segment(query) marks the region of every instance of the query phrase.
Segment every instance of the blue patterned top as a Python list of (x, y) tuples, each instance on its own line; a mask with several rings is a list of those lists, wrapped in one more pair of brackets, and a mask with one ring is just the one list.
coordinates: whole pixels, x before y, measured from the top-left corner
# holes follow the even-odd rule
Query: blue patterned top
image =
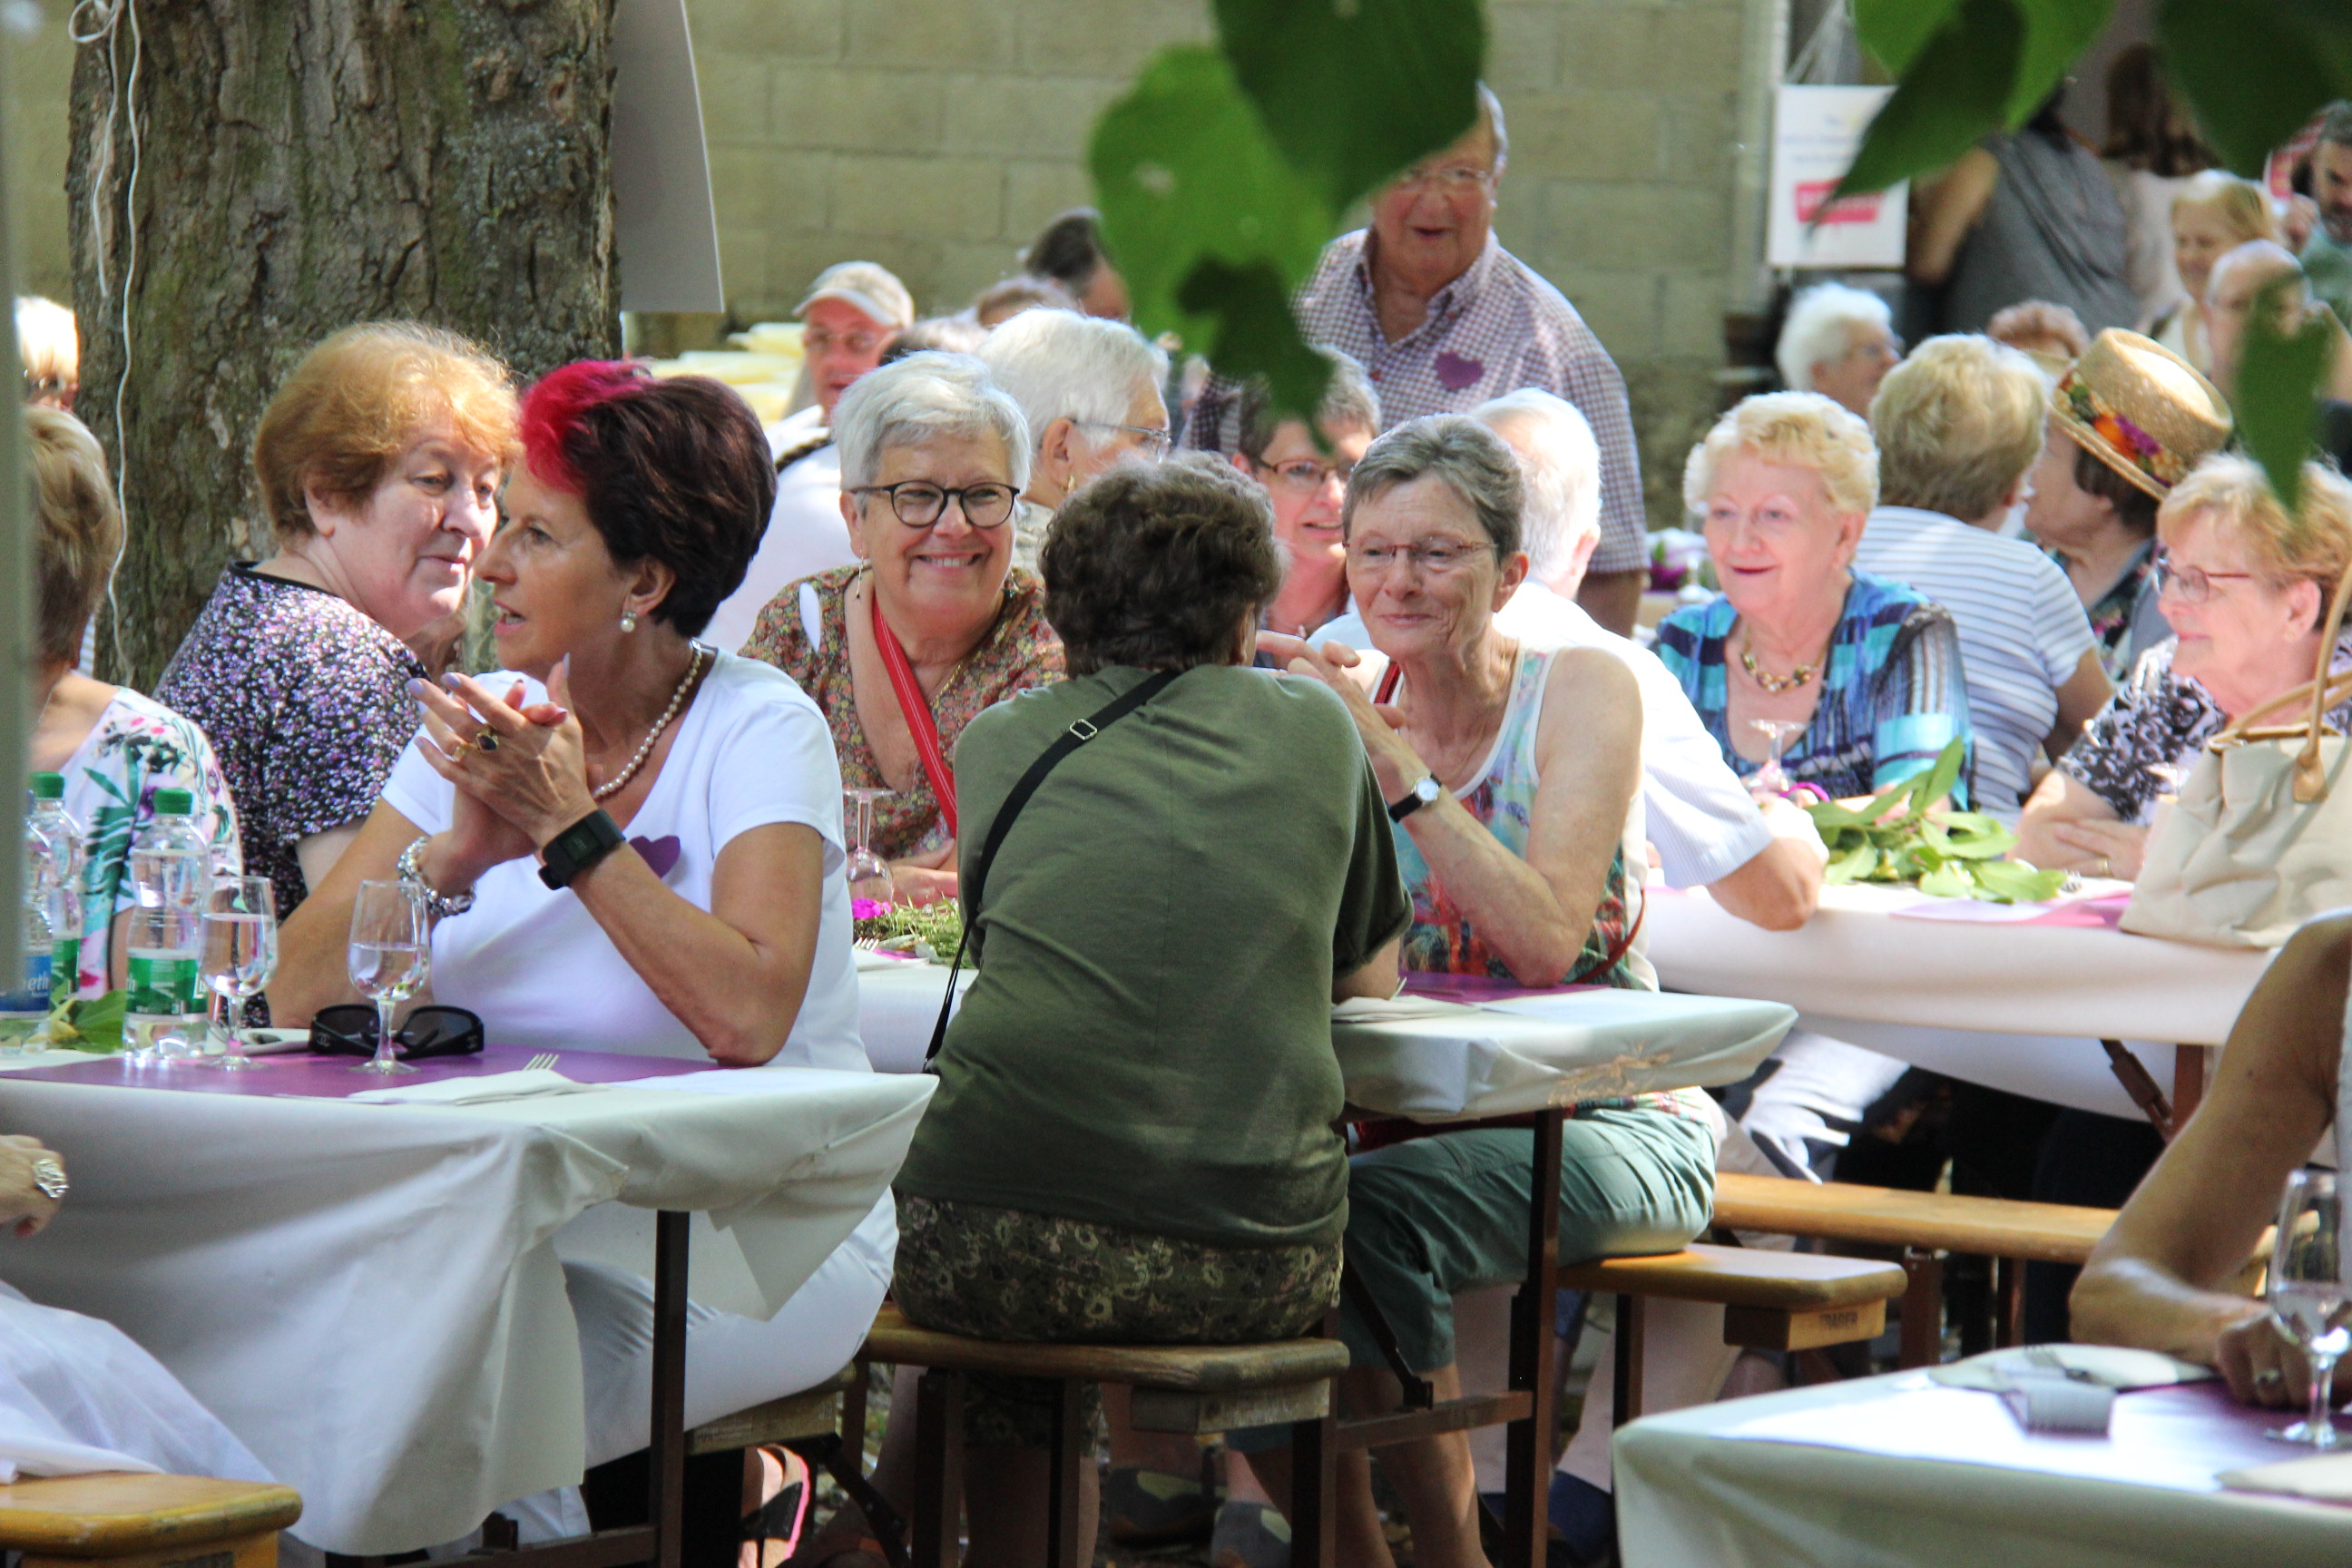
[[(1953, 800), (1966, 806), (1973, 764), (1972, 740), (1958, 635), (1948, 612), (1905, 584), (1855, 571), (1831, 645), (1811, 726), (1783, 752), (1783, 765), (1793, 781), (1812, 784), (1834, 798), (1870, 795), (1928, 768), (1955, 735), (1970, 743), (1970, 754)], [(1669, 615), (1658, 626), (1656, 652), (1682, 687), (1735, 772), (1746, 778), (1763, 765), (1740, 755), (1731, 740), (1726, 668), (1738, 614), (1726, 596)]]

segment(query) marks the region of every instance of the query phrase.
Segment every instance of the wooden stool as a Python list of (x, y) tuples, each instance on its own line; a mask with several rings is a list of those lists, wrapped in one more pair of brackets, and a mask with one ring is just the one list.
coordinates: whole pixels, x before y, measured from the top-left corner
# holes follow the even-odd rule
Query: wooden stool
[[(1295, 1482), (1311, 1504), (1327, 1468), (1320, 1464), (1324, 1418), (1331, 1409), (1332, 1380), (1349, 1364), (1347, 1348), (1335, 1339), (1306, 1338), (1255, 1345), (1120, 1346), (992, 1342), (919, 1328), (886, 1305), (860, 1353), (860, 1360), (921, 1367), (916, 1406), (916, 1469), (911, 1559), (914, 1568), (950, 1568), (957, 1559), (957, 1500), (950, 1491), (950, 1453), (961, 1438), (961, 1376), (975, 1372), (1052, 1380), (1060, 1385), (1052, 1434), (1048, 1568), (1076, 1568), (1080, 1468), (1093, 1461), (1082, 1428), (1082, 1390), (1090, 1382), (1132, 1387), (1131, 1419), (1139, 1429), (1195, 1435), (1276, 1423), (1293, 1426)], [(1320, 1561), (1315, 1523), (1306, 1521), (1294, 1533), (1294, 1562)], [(1311, 1506), (1297, 1510), (1302, 1520), (1313, 1521), (1322, 1510)]]
[(2081, 1266), (2115, 1221), (2116, 1210), (1718, 1173), (1714, 1213), (1717, 1226), (1848, 1243), (1900, 1247), (1908, 1283), (1904, 1297), (1901, 1365), (1910, 1367), (1934, 1364), (1941, 1356), (1942, 1252), (1984, 1256), (1996, 1259), (1997, 1343), (2006, 1347), (2021, 1342), (2024, 1261)]
[(303, 1507), (297, 1492), (279, 1485), (180, 1476), (108, 1472), (79, 1476), (24, 1480), (0, 1488), (0, 1548), (23, 1552), (25, 1568), (85, 1568), (94, 1561), (132, 1568), (274, 1568), (278, 1558), (277, 1532), (299, 1519)]
[(1621, 1426), (1640, 1414), (1643, 1298), (1654, 1296), (1720, 1304), (1726, 1308), (1725, 1342), (1748, 1348), (1801, 1351), (1874, 1339), (1885, 1329), (1885, 1301), (1905, 1294), (1906, 1277), (1895, 1265), (1808, 1254), (1696, 1244), (1682, 1252), (1657, 1256), (1601, 1259), (1562, 1267), (1556, 1277), (1561, 1287), (1615, 1295), (1617, 1301), (1613, 1424)]

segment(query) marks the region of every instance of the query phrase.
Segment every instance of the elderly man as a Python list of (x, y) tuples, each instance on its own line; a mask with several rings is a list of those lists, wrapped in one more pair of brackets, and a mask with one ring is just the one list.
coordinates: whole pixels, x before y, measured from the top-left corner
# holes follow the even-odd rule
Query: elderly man
[(1343, 352), (1366, 366), (1390, 426), (1429, 414), (1467, 411), (1490, 397), (1523, 387), (1546, 388), (1577, 405), (1599, 439), (1603, 481), (1602, 538), (1579, 596), (1601, 625), (1630, 635), (1647, 574), (1648, 552), (1638, 457), (1622, 377), (1606, 351), (1564, 296), (1496, 242), (1491, 226), (1508, 148), (1500, 100), (1481, 84), (1479, 122), (1453, 146), (1416, 165), (1373, 197), (1370, 226), (1334, 239), (1296, 303), (1299, 323), (1310, 342)]
[(2320, 219), (2301, 251), (2301, 261), (2315, 292), (2348, 327), (2352, 327), (2352, 102), (2338, 102), (2331, 108), (2313, 151), (2311, 165), (2312, 187)]
[[(2263, 289), (2282, 278), (2296, 280), (2285, 296), (2288, 311), (2322, 313), (2323, 308), (2311, 301), (2305, 269), (2293, 253), (2267, 240), (2247, 242), (2224, 254), (2213, 266), (2207, 289), (2205, 311), (2214, 380), (2232, 398), (2250, 318)], [(2344, 469), (2352, 470), (2352, 404), (2332, 396), (2321, 400), (2314, 444)], [(2339, 340), (2336, 384), (2342, 385), (2346, 347)]]
[(1168, 372), (1168, 355), (1126, 323), (1048, 307), (1024, 310), (993, 330), (977, 352), (999, 385), (1021, 405), (1036, 447), (1027, 488), (1015, 516), (1014, 564), (1034, 571), (1052, 513), (1072, 489), (1127, 458), (1156, 461), (1171, 446), (1170, 419), (1160, 391)]
[(749, 637), (762, 607), (785, 586), (814, 574), (855, 562), (840, 508), (840, 463), (828, 426), (835, 407), (852, 382), (876, 367), (893, 336), (916, 321), (910, 293), (895, 275), (873, 262), (848, 261), (831, 266), (819, 275), (794, 313), (803, 321), (804, 376), (814, 403), (769, 430), (778, 470), (777, 492), (767, 531), (738, 589), (718, 608), (702, 637), (727, 651), (736, 651)]
[(1795, 296), (1776, 344), (1775, 360), (1785, 385), (1791, 390), (1819, 392), (1860, 416), (1867, 417), (1870, 403), (1885, 376), (1902, 358), (1902, 343), (1893, 330), (1890, 308), (1880, 295), (1833, 282), (1816, 285)]

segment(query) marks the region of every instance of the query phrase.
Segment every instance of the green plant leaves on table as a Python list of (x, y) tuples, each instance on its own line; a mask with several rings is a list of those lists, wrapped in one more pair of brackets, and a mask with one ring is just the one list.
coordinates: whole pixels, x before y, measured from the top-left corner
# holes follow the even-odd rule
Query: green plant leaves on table
[(2269, 154), (2335, 98), (2352, 95), (2352, 8), (2339, 0), (2165, 0), (2158, 16), (2157, 32), (2171, 82), (2191, 104), (2201, 130), (2233, 171), (2249, 177), (2259, 176)]
[(0, 1026), (0, 1037), (17, 1046), (26, 1045), (35, 1033), (47, 1032), (41, 1047), (105, 1054), (121, 1049), (127, 1014), (127, 991), (114, 990), (94, 998), (63, 1000), (45, 1018), (13, 1020)]
[(1273, 142), (1294, 168), (1314, 184), (1335, 214), (1402, 168), (1460, 138), (1477, 118), (1475, 89), (1486, 49), (1486, 22), (1476, 0), (1217, 0), (1214, 6), (1224, 54), (1243, 91), (1252, 100)]
[(2284, 274), (2263, 288), (2248, 315), (2234, 402), (2240, 440), (2248, 453), (2263, 465), (2273, 491), (2291, 514), (2298, 505), (2303, 464), (2313, 449), (2315, 404), (2335, 355), (2335, 331), (2324, 310), (2296, 321), (2293, 332), (2281, 330), (2290, 300), (2301, 300), (2302, 279)]
[(1966, 760), (1963, 742), (1955, 738), (1929, 768), (1885, 790), (1858, 809), (1830, 802), (1806, 807), (1831, 854), (1822, 880), (1832, 886), (1856, 882), (1914, 883), (1928, 896), (1977, 899), (1997, 902), (2040, 901), (2056, 895), (2065, 874), (2001, 858), (2017, 843), (2014, 833), (1991, 816), (1946, 808)]

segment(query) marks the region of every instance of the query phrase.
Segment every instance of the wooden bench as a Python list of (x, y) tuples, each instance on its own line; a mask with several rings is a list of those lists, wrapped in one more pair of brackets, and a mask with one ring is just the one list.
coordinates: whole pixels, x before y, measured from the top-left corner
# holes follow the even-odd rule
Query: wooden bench
[(274, 1568), (278, 1558), (278, 1531), (300, 1518), (302, 1503), (293, 1489), (274, 1484), (165, 1475), (110, 1472), (25, 1480), (0, 1487), (0, 1549), (24, 1552), (23, 1568), (84, 1568), (95, 1562), (126, 1568)]
[(1989, 1257), (1996, 1260), (1997, 1344), (2011, 1346), (2021, 1340), (2023, 1264), (2029, 1260), (2080, 1267), (2112, 1225), (2117, 1211), (2105, 1209), (1721, 1173), (1717, 1177), (1715, 1220), (1719, 1226), (1847, 1243), (1900, 1247), (1908, 1281), (1905, 1294), (1901, 1364), (1907, 1367), (1933, 1364), (1941, 1353), (1942, 1264), (1937, 1254), (1948, 1252)]
[[(1076, 1568), (1077, 1488), (1081, 1467), (1093, 1461), (1082, 1418), (1084, 1385), (1102, 1382), (1132, 1387), (1131, 1419), (1139, 1429), (1196, 1435), (1254, 1426), (1290, 1424), (1300, 1439), (1294, 1444), (1294, 1467), (1309, 1496), (1319, 1484), (1320, 1434), (1332, 1405), (1332, 1379), (1349, 1366), (1348, 1350), (1335, 1339), (1307, 1338), (1267, 1343), (1203, 1346), (1123, 1346), (992, 1342), (923, 1329), (909, 1322), (894, 1306), (883, 1308), (860, 1354), (860, 1360), (920, 1367), (916, 1403), (916, 1457), (911, 1552), (912, 1568), (950, 1568), (957, 1560), (958, 1502), (951, 1485), (950, 1454), (961, 1442), (962, 1374), (982, 1373), (1052, 1380), (1061, 1389), (1053, 1421), (1048, 1568)], [(1315, 1563), (1322, 1547), (1308, 1528), (1294, 1539), (1294, 1562)], [(1299, 1510), (1310, 1521), (1320, 1510)]]
[(1640, 1414), (1644, 1298), (1654, 1297), (1721, 1304), (1725, 1309), (1725, 1342), (1749, 1348), (1800, 1352), (1873, 1339), (1885, 1331), (1885, 1302), (1906, 1293), (1906, 1275), (1892, 1263), (1697, 1243), (1678, 1254), (1601, 1259), (1562, 1267), (1556, 1277), (1561, 1287), (1613, 1295), (1617, 1302), (1613, 1424), (1621, 1426)]

